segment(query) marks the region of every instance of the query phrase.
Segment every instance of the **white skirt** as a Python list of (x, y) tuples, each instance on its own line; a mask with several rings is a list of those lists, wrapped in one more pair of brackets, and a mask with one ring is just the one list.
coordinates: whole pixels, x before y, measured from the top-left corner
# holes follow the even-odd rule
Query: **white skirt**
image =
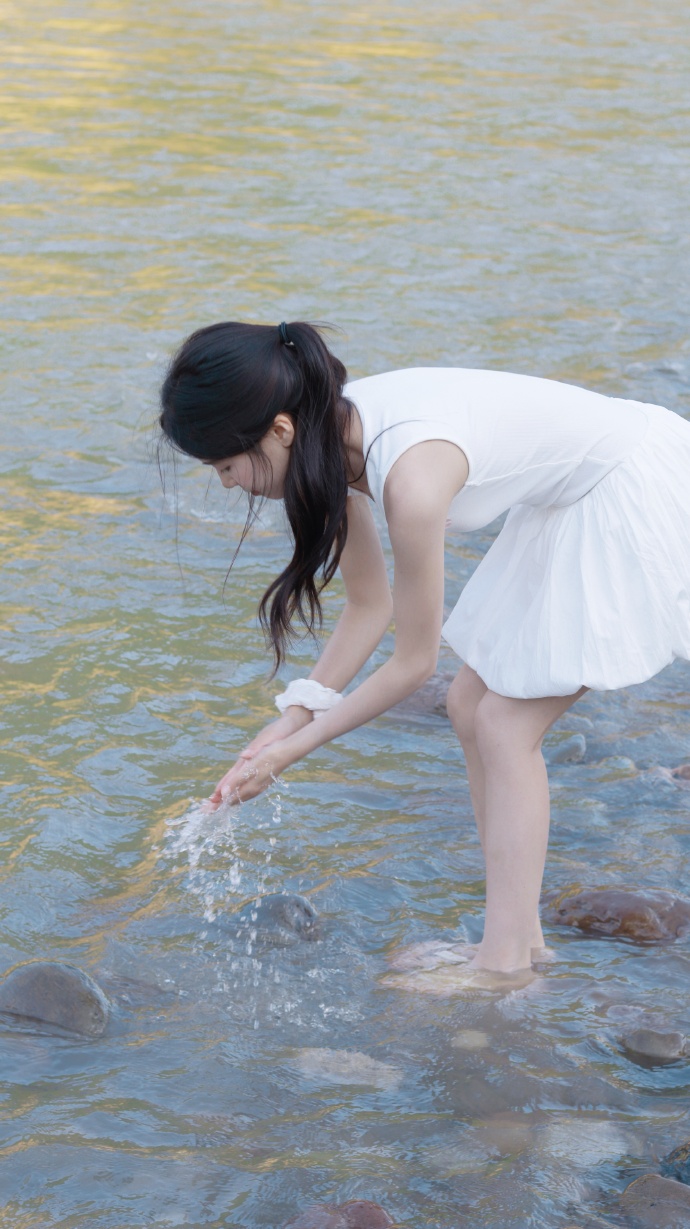
[(690, 423), (663, 407), (645, 406), (650, 418), (647, 433), (631, 454), (576, 503), (557, 507), (513, 506), (497, 538), (470, 579), (443, 629), (443, 637), (493, 692), (510, 697), (524, 698), (574, 694), (583, 685), (596, 690), (610, 690), (646, 681), (676, 658), (690, 659)]

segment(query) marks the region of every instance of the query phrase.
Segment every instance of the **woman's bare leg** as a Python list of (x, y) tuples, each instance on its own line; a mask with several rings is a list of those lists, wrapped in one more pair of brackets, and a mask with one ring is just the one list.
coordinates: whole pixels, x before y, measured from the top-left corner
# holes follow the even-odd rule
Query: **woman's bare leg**
[(477, 752), (483, 768), (483, 841), (487, 872), (487, 898), (484, 936), (473, 962), (474, 967), (507, 972), (530, 966), (548, 837), (550, 811), (548, 781), (541, 746), (546, 731), (588, 689), (583, 687), (573, 695), (532, 699), (511, 699), (487, 690), (476, 706), (474, 723)]
[[(447, 699), (448, 713), (464, 752), (471, 800), (480, 841), (485, 854), (486, 803), (484, 766), (478, 749), (475, 724), (477, 707), (488, 690), (478, 674), (467, 665), (463, 665), (450, 687)], [(533, 923), (530, 947), (536, 950), (544, 948), (544, 939), (538, 912)]]

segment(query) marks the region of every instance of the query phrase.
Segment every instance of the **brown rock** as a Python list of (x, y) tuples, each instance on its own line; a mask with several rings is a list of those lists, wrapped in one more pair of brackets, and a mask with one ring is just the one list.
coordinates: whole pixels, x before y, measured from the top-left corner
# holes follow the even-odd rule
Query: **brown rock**
[(364, 1200), (353, 1200), (341, 1205), (319, 1205), (307, 1210), (296, 1219), (290, 1222), (286, 1229), (387, 1229), (395, 1223), (380, 1205)]
[(670, 771), (671, 775), (676, 778), (690, 781), (690, 764), (683, 764)]
[(627, 1215), (632, 1217), (636, 1225), (653, 1229), (687, 1229), (690, 1224), (690, 1189), (679, 1182), (653, 1174), (648, 1174), (635, 1180), (626, 1188), (621, 1197), (621, 1204)]
[(570, 887), (546, 903), (543, 916), (549, 923), (573, 926), (586, 933), (595, 933), (628, 938), (637, 942), (668, 942), (690, 931), (690, 902), (663, 890), (633, 890), (618, 888), (588, 888)]

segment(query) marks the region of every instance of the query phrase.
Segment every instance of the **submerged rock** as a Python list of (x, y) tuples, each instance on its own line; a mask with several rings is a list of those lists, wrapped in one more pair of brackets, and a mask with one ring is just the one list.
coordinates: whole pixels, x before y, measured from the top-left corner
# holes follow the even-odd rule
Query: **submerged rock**
[(395, 706), (391, 711), (397, 714), (413, 717), (447, 717), (446, 699), (450, 685), (455, 676), (452, 672), (438, 672), (418, 689)]
[(234, 916), (238, 938), (252, 945), (261, 947), (286, 946), (301, 941), (316, 941), (322, 937), (323, 927), (318, 912), (307, 898), (293, 893), (272, 893), (249, 902)]
[(668, 1178), (672, 1178), (690, 1187), (690, 1140), (676, 1147), (661, 1161), (661, 1174)]
[(341, 1205), (317, 1205), (290, 1222), (284, 1229), (387, 1229), (395, 1223), (385, 1210), (378, 1204), (365, 1200), (353, 1200)]
[(671, 770), (672, 777), (681, 780), (690, 781), (690, 764), (683, 764)]
[(403, 1076), (402, 1070), (396, 1066), (376, 1060), (361, 1052), (350, 1050), (337, 1050), (317, 1047), (301, 1049), (291, 1058), (289, 1064), (305, 1076), (328, 1083), (339, 1084), (366, 1085), (380, 1089), (396, 1088)]
[(546, 745), (544, 749), (544, 755), (547, 765), (554, 765), (564, 763), (580, 763), (584, 761), (586, 753), (586, 739), (580, 732), (560, 740)]
[(613, 1162), (626, 1155), (629, 1149), (628, 1137), (611, 1120), (564, 1117), (549, 1123), (542, 1136), (542, 1149), (553, 1157), (567, 1161), (574, 1168), (588, 1171), (602, 1162)]
[(586, 888), (570, 887), (546, 903), (543, 914), (548, 923), (573, 926), (582, 931), (628, 938), (637, 942), (666, 942), (686, 934), (690, 929), (690, 902), (663, 890), (632, 890), (617, 888)]
[(34, 961), (15, 966), (0, 980), (0, 1013), (27, 1020), (51, 1024), (84, 1036), (99, 1037), (104, 1033), (110, 1016), (110, 1003), (99, 985), (84, 971), (70, 964), (50, 961)]
[(659, 1031), (643, 1027), (622, 1035), (620, 1040), (623, 1047), (634, 1061), (642, 1061), (642, 1065), (652, 1065), (677, 1061), (687, 1055), (687, 1041), (682, 1033), (675, 1031)]
[(649, 1174), (636, 1179), (626, 1188), (621, 1197), (621, 1204), (627, 1215), (632, 1217), (634, 1224), (651, 1229), (686, 1229), (690, 1224), (690, 1189), (679, 1182), (654, 1174)]

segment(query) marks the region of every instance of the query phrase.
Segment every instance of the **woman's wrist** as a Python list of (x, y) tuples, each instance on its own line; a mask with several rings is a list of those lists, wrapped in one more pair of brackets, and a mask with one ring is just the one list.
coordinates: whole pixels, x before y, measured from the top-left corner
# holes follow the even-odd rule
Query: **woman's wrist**
[(293, 680), (283, 693), (275, 697), (275, 703), (281, 713), (286, 712), (290, 707), (300, 706), (310, 710), (316, 718), (326, 712), (342, 701), (343, 697), (340, 693), (312, 678)]
[(300, 705), (290, 705), (282, 716), (288, 720), (295, 730), (299, 730), (313, 721), (314, 715), (312, 711)]

